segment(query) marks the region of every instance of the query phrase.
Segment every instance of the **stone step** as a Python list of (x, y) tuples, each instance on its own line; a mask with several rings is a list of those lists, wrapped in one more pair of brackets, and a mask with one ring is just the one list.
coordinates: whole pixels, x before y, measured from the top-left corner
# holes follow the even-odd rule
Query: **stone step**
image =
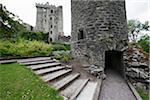
[(102, 79), (98, 79), (97, 82), (97, 84), (95, 92), (92, 100), (98, 100), (99, 98), (102, 85)]
[(56, 66), (58, 67), (53, 67), (44, 69), (36, 70), (35, 73), (39, 75), (47, 73), (55, 72), (56, 71), (61, 70), (67, 67), (63, 66)]
[(0, 64), (6, 64), (15, 63), (17, 61), (15, 60), (2, 60), (1, 59)]
[(50, 63), (42, 64), (27, 66), (30, 68), (34, 70), (37, 69), (42, 69), (50, 67), (60, 66), (62, 64), (60, 63), (56, 62), (54, 63)]
[[(93, 100), (96, 88), (98, 83), (96, 82), (88, 82), (87, 84), (81, 92), (77, 97), (76, 100)], [(98, 99), (97, 98), (97, 100), (98, 100)]]
[(73, 74), (69, 75), (61, 80), (55, 83), (54, 83), (53, 87), (54, 85), (55, 89), (60, 90), (61, 89), (76, 79), (81, 75), (78, 73), (75, 74)]
[(70, 98), (69, 100), (75, 100), (78, 95), (79, 95), (87, 84), (89, 80), (89, 79), (84, 80), (86, 81), (82, 81), (82, 83), (75, 92)]
[(35, 65), (39, 64), (52, 63), (56, 61), (54, 60), (53, 60), (47, 59), (49, 60), (44, 60), (31, 62), (23, 62), (20, 64), (29, 65)]
[(69, 98), (69, 100), (70, 100), (71, 97), (72, 99), (78, 95), (83, 88), (87, 83), (89, 79), (78, 79), (76, 80), (66, 88), (60, 92), (60, 94), (67, 98)]
[(66, 74), (72, 71), (72, 69), (66, 69), (68, 70), (65, 69), (63, 70), (58, 71), (51, 73), (47, 74), (43, 76), (42, 75), (42, 79), (46, 82), (53, 80)]
[(52, 59), (49, 57), (38, 57), (34, 58), (30, 58), (22, 59), (16, 60), (20, 63), (31, 62), (37, 61), (48, 60)]

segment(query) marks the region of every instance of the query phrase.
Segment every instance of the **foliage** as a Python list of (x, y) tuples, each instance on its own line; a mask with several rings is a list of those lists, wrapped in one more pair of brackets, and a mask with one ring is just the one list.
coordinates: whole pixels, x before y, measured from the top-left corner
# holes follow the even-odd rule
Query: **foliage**
[(1, 100), (63, 100), (63, 99), (58, 93), (55, 89), (47, 85), (36, 75), (34, 73), (32, 70), (26, 68), (26, 66), (19, 65), (14, 63), (15, 64), (8, 64), (0, 65), (0, 81), (1, 79), (0, 86), (0, 96)]
[[(69, 48), (70, 45), (66, 44), (48, 44), (42, 41), (31, 40), (19, 39), (17, 40), (11, 39), (7, 40), (0, 40), (0, 56), (3, 57), (9, 56), (18, 57), (26, 57), (41, 56), (49, 56), (51, 55), (53, 51), (59, 51), (63, 50), (65, 51), (70, 50), (70, 46)], [(63, 58), (66, 59), (68, 58)], [(66, 54), (65, 52), (64, 54)]]
[(141, 33), (141, 31), (149, 31), (150, 29), (149, 30), (150, 26), (148, 21), (146, 21), (143, 25), (140, 21), (134, 20), (130, 20), (129, 19), (128, 24), (129, 38), (133, 41), (135, 42), (137, 39), (139, 33)]
[(143, 48), (144, 52), (145, 50), (148, 54), (149, 50), (150, 40), (150, 36), (146, 35), (144, 36), (142, 36), (140, 40), (139, 39), (138, 44)]
[(67, 62), (71, 60), (72, 58), (70, 52), (71, 51), (54, 51), (53, 54), (54, 58), (63, 62)]
[(142, 89), (138, 88), (137, 90), (142, 98), (144, 100), (149, 100), (150, 93), (145, 91)]
[(20, 37), (25, 39), (28, 40), (32, 40), (43, 41), (47, 43), (48, 41), (47, 42), (48, 38), (48, 34), (41, 32), (22, 32), (20, 35)]
[(16, 41), (11, 40), (13, 41), (6, 41), (0, 40), (0, 56), (16, 56), (14, 57), (18, 56), (20, 57), (31, 56), (47, 56), (51, 55), (52, 51), (52, 46), (51, 44), (47, 44), (41, 41), (37, 41), (35, 40), (31, 41), (22, 39), (20, 39)]
[(0, 10), (0, 17), (1, 15), (0, 23), (2, 23), (2, 27), (0, 27), (0, 36), (1, 40), (2, 38), (7, 40), (9, 38), (14, 38), (18, 37), (18, 35), (22, 32), (26, 31), (26, 30), (22, 22), (18, 17), (18, 16), (15, 15), (7, 10), (6, 7), (1, 7)]
[(58, 43), (53, 43), (53, 51), (59, 51), (63, 50), (66, 51), (71, 49), (70, 44), (66, 44)]
[(66, 48), (67, 50), (71, 50), (71, 45), (69, 44), (63, 44)]

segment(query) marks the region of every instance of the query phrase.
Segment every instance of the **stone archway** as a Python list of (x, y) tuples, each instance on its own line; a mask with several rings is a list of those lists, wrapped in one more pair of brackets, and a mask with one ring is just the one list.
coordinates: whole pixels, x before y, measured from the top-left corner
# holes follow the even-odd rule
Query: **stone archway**
[(105, 51), (105, 70), (107, 73), (107, 70), (113, 70), (120, 73), (123, 77), (124, 76), (124, 72), (123, 59), (123, 53), (120, 51), (110, 50), (112, 51)]

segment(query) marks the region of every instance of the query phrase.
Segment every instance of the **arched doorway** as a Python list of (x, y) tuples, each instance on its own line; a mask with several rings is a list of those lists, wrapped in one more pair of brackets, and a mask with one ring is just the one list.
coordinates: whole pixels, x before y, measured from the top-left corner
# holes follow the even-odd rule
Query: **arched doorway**
[(108, 70), (112, 70), (116, 72), (118, 72), (123, 76), (124, 76), (124, 72), (123, 59), (123, 53), (121, 51), (117, 51), (114, 50), (110, 51), (105, 51), (105, 68), (106, 74)]

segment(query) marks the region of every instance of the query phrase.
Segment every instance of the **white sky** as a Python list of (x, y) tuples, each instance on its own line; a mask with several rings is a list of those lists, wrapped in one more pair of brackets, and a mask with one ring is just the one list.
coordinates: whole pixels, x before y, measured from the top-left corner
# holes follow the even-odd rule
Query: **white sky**
[[(6, 6), (6, 7), (8, 10), (16, 15), (18, 15), (20, 19), (21, 19), (26, 23), (31, 24), (29, 25), (35, 26), (36, 20), (36, 10), (35, 3), (44, 3), (49, 2), (49, 4), (55, 5), (57, 6), (62, 5), (63, 7), (63, 11), (64, 31), (65, 35), (70, 35), (71, 33), (71, 0), (0, 0), (0, 4), (1, 3)], [(126, 4), (127, 16), (128, 19), (136, 19), (141, 21), (142, 22), (149, 20), (150, 22), (150, 0), (126, 0)]]

